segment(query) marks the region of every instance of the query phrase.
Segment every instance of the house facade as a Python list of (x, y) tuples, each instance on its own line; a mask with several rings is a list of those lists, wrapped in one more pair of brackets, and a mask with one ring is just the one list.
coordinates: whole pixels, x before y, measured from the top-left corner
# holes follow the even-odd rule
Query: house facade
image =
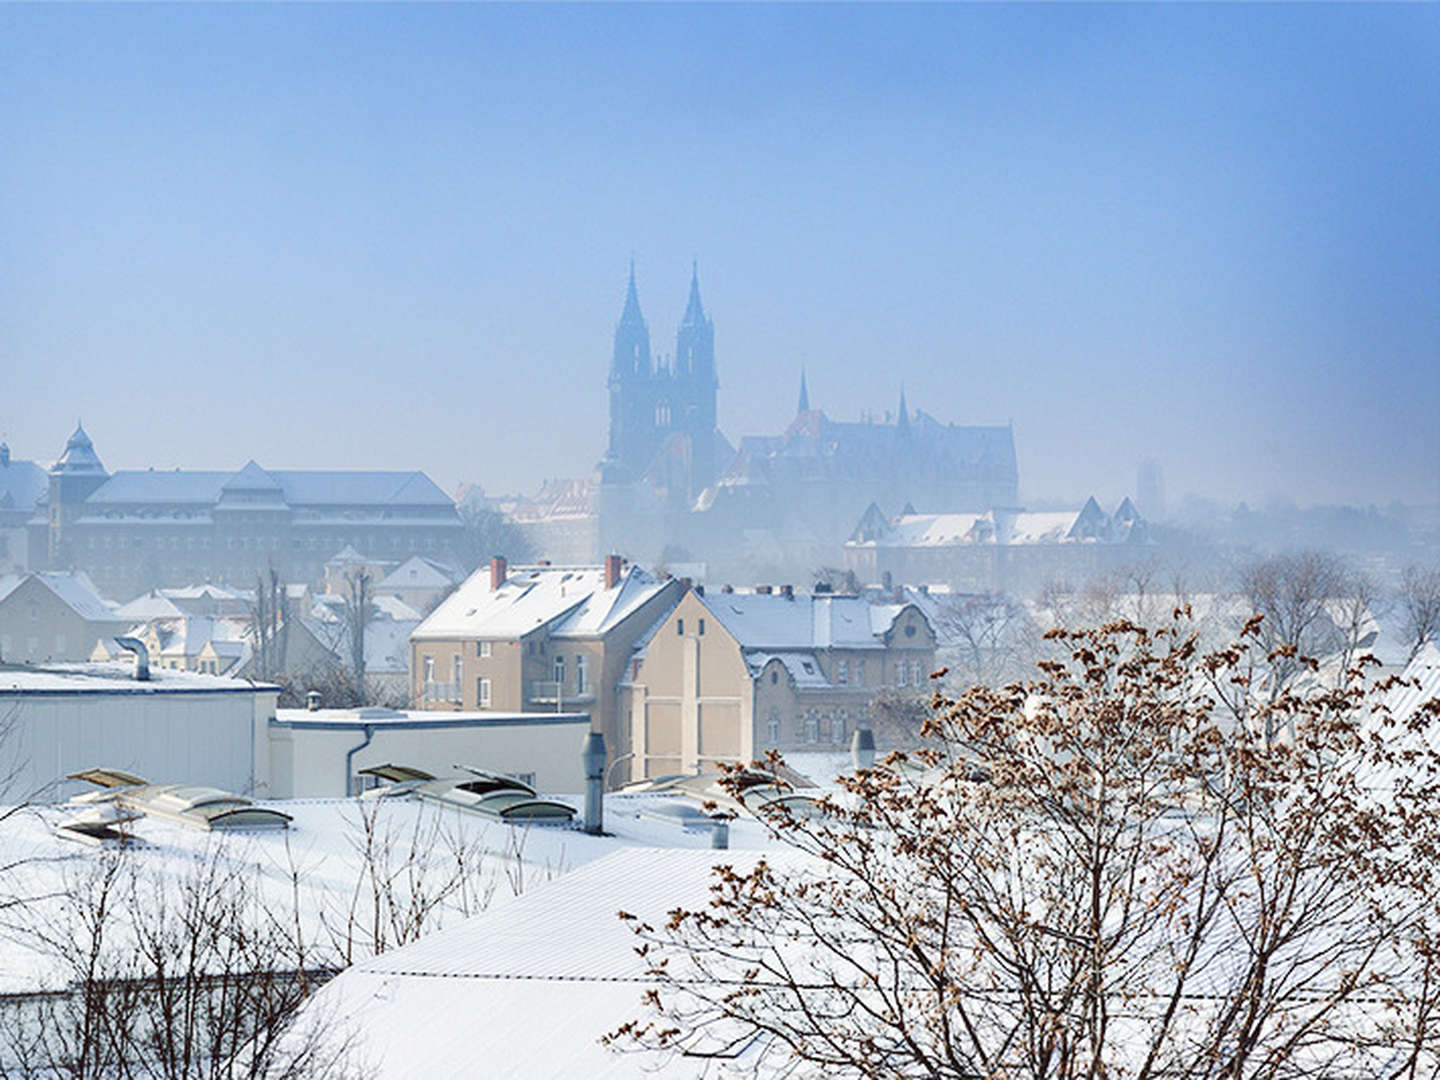
[(600, 566), (511, 566), (500, 556), (474, 574), (432, 612), (410, 635), (412, 701), (415, 707), (432, 710), (520, 712), (581, 710), (590, 712), (593, 729), (603, 733), (612, 762), (631, 751), (619, 723), (617, 688), (637, 640), (675, 604), (684, 590), (680, 581), (661, 579), (612, 555)]
[(88, 660), (98, 640), (122, 633), (127, 624), (102, 597), (84, 574), (31, 573), (0, 579), (0, 663), (26, 663)]
[(632, 779), (713, 769), (717, 763), (756, 760), (770, 750), (843, 749), (864, 720), (871, 697), (882, 687), (922, 687), (934, 665), (936, 637), (923, 612), (913, 603), (872, 603), (862, 597), (762, 588), (752, 593), (689, 591), (638, 645), (620, 690), (621, 740), (633, 745)]

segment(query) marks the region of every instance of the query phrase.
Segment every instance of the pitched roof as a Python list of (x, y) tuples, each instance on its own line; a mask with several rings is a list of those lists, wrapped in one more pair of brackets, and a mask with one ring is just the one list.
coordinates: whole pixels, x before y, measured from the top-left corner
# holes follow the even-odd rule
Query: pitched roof
[(703, 596), (702, 601), (743, 648), (779, 653), (830, 648), (874, 648), (883, 646), (883, 636), (905, 605), (873, 605), (865, 598), (849, 596), (816, 596), (798, 593), (791, 600), (782, 594), (734, 593)]
[(591, 636), (604, 634), (669, 585), (637, 567), (630, 567), (611, 590), (604, 587), (605, 572), (603, 566), (513, 566), (499, 589), (491, 590), (491, 569), (486, 565), (475, 572), (431, 613), (411, 636), (416, 640), (456, 638), (517, 638), (548, 624), (552, 634), (563, 636)]
[(0, 602), (6, 598), (23, 584), (32, 579), (37, 581), (86, 621), (119, 622), (123, 619), (112, 606), (101, 596), (93, 583), (84, 572), (33, 572), (25, 575), (12, 575), (0, 580)]
[(32, 511), (48, 494), (48, 475), (40, 466), (31, 461), (12, 460), (0, 467), (0, 510)]
[(116, 472), (87, 499), (89, 504), (215, 504), (226, 490), (278, 490), (289, 505), (327, 506), (331, 505), (454, 506), (450, 499), (422, 472), (303, 470), (263, 470), (253, 461), (237, 472), (202, 470), (129, 470)]

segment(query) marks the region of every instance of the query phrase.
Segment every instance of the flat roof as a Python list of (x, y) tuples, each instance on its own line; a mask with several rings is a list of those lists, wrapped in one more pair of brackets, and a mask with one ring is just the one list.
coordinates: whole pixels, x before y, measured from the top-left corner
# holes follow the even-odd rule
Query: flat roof
[(113, 661), (20, 665), (0, 664), (0, 696), (17, 695), (87, 695), (167, 694), (171, 693), (200, 694), (278, 692), (281, 688), (276, 685), (236, 678), (151, 666), (149, 681), (137, 681), (134, 677), (133, 658)]
[(544, 712), (516, 713), (481, 711), (403, 710), (379, 708), (309, 710), (301, 708), (280, 708), (271, 721), (273, 725), (301, 729), (335, 729), (358, 730), (368, 727), (378, 729), (432, 729), (452, 727), (494, 727), (590, 724), (590, 715), (586, 712)]

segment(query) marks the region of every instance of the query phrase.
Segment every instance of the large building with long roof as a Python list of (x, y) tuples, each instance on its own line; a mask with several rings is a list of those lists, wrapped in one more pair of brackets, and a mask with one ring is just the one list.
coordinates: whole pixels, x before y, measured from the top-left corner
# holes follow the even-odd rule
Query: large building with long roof
[(106, 470), (88, 434), (78, 425), (49, 474), (48, 491), (30, 521), (30, 565), (87, 571), (103, 593), (122, 601), (153, 588), (206, 581), (247, 586), (273, 568), (284, 580), (319, 581), (326, 559), (347, 545), (366, 555), (398, 562), (417, 554), (455, 562), (463, 526), (452, 500), (421, 471), (267, 470), (252, 460), (239, 470)]

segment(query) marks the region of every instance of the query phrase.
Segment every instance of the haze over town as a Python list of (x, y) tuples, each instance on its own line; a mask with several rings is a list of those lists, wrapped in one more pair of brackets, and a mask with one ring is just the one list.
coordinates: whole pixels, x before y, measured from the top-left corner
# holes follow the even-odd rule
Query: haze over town
[(893, 411), (899, 390), (944, 423), (1015, 423), (1023, 499), (1067, 501), (1132, 493), (1137, 462), (1157, 459), (1173, 496), (1359, 504), (1436, 502), (1440, 254), (1437, 23), (1433, 7), (698, 7), (49, 8), (0, 8), (0, 140), (4, 410), (0, 425), (15, 454), (48, 460), (80, 417), (115, 467), (423, 467), (446, 490), (477, 481), (489, 492), (531, 491), (547, 476), (583, 476), (604, 453), (607, 356), (631, 255), (659, 353), (680, 317), (694, 258), (716, 330), (720, 428), (732, 441), (788, 425), (802, 366), (816, 406), (838, 420)]

